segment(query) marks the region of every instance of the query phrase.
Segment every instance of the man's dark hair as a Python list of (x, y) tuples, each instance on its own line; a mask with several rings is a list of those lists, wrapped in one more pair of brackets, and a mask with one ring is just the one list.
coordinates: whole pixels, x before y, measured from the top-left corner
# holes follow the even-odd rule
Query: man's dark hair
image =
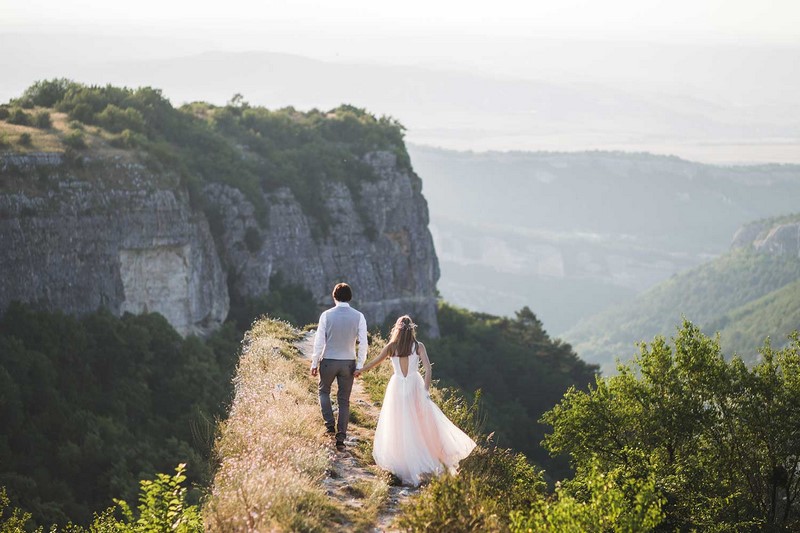
[(346, 283), (339, 283), (334, 287), (332, 295), (335, 300), (341, 302), (349, 302), (352, 298), (352, 291), (350, 286)]

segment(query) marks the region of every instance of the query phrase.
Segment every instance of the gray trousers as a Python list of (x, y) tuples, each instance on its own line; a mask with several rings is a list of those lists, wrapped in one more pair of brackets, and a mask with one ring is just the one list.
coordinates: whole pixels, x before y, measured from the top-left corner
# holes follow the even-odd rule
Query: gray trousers
[[(350, 414), (350, 396), (354, 380), (354, 373), (356, 366), (355, 360), (322, 359), (319, 365), (319, 399), (323, 418), (327, 427), (336, 429), (336, 441), (345, 441)], [(335, 424), (330, 395), (333, 380), (336, 379), (338, 388), (337, 398), (338, 406), (338, 425)]]

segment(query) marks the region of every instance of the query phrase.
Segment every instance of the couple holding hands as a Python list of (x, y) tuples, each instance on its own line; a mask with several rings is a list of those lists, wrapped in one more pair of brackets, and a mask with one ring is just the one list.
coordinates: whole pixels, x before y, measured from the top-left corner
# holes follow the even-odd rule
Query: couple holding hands
[[(460, 461), (469, 455), (476, 445), (474, 441), (450, 421), (428, 396), (431, 379), (431, 365), (425, 347), (416, 337), (416, 325), (408, 315), (399, 316), (392, 329), (389, 340), (377, 358), (365, 365), (367, 354), (367, 327), (364, 315), (349, 305), (353, 291), (345, 282), (335, 285), (332, 295), (336, 306), (322, 313), (315, 338), (311, 367), (311, 375), (319, 378), (319, 397), (322, 414), (328, 433), (335, 435), (337, 451), (344, 451), (350, 412), (349, 405), (353, 380), (389, 358), (394, 372), (388, 383), (374, 436), (373, 457), (377, 465), (397, 476), (405, 485), (418, 486), (427, 475), (436, 475), (446, 471), (455, 472)], [(335, 420), (330, 395), (333, 380), (337, 381), (338, 422)], [(420, 361), (425, 369), (424, 379), (419, 370)]]

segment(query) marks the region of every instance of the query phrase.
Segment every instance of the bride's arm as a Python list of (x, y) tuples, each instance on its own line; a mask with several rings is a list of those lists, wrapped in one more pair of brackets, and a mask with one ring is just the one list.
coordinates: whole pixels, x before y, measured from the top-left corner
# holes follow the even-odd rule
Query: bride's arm
[(425, 347), (422, 343), (418, 343), (418, 349), (421, 361), (422, 361), (425, 372), (425, 389), (429, 391), (432, 377), (432, 368)]
[(363, 367), (359, 373), (363, 373), (369, 370), (381, 362), (389, 356), (390, 352), (390, 348), (388, 343), (382, 350), (378, 357), (374, 360)]

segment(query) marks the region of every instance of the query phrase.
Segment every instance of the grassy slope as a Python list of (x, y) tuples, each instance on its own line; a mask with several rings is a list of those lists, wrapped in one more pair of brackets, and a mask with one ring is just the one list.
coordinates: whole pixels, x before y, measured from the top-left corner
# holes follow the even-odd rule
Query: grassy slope
[[(331, 440), (323, 434), (315, 383), (308, 377), (308, 364), (295, 345), (301, 334), (287, 323), (269, 319), (259, 319), (245, 336), (244, 348), (234, 381), (235, 397), (227, 420), (220, 422), (215, 450), (219, 465), (208, 498), (203, 505), (203, 517), (208, 531), (369, 531), (373, 529), (388, 490), (386, 476), (373, 475), (367, 480), (345, 476), (349, 491), (346, 499), (338, 498), (322, 481), (334, 476), (341, 458), (331, 453)], [(357, 404), (352, 405), (351, 433), (356, 433), (360, 427), (374, 427), (377, 418)], [(370, 447), (354, 449), (355, 461), (360, 467), (369, 468)]]
[[(650, 340), (656, 335), (672, 336), (683, 316), (705, 328), (712, 327), (726, 314), (782, 288), (800, 278), (800, 262), (796, 258), (776, 257), (744, 250), (736, 250), (701, 266), (672, 278), (641, 295), (632, 302), (615, 307), (582, 322), (563, 335), (584, 359), (601, 364), (607, 370), (611, 369), (615, 358), (628, 359), (636, 350), (633, 343), (643, 340)], [(723, 344), (730, 351), (742, 352), (748, 350), (752, 343), (775, 331), (764, 324), (754, 325), (748, 332), (755, 337), (740, 345), (723, 338)], [(761, 315), (766, 316), (773, 313), (764, 311)]]

